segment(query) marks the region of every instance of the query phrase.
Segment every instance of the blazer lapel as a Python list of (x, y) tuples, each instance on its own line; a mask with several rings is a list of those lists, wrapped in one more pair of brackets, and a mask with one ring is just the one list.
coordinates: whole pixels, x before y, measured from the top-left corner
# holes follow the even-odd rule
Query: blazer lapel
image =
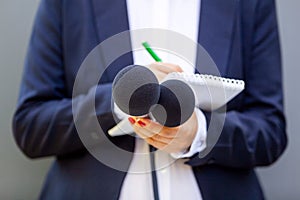
[(204, 63), (200, 60), (201, 56), (198, 51), (197, 60), (197, 68), (200, 73), (204, 73), (218, 75), (225, 75), (230, 53), (230, 50), (235, 20), (235, 17), (237, 13), (237, 0), (202, 0), (201, 7), (201, 14), (199, 26), (199, 32), (198, 41), (210, 55), (213, 60), (217, 66), (220, 74), (216, 73), (216, 70), (212, 69), (212, 63)]
[(124, 31), (129, 30), (129, 25), (128, 20), (127, 9), (126, 0), (120, 0), (122, 1), (114, 0), (91, 0), (94, 12), (94, 14), (96, 22), (97, 33), (100, 41), (98, 42), (101, 42), (110, 37), (114, 35)]
[[(129, 26), (127, 10), (126, 0), (91, 0), (95, 18), (95, 24), (97, 32), (98, 39), (100, 43), (109, 38), (124, 31), (129, 30)], [(133, 58), (131, 52), (121, 56), (116, 60), (106, 69), (105, 76), (102, 80), (108, 81), (112, 81), (117, 73), (124, 67), (133, 63)], [(107, 66), (107, 58), (111, 57), (116, 50), (121, 47), (122, 48), (131, 49), (130, 35), (126, 33), (125, 40), (123, 36), (121, 43), (115, 44), (108, 47), (104, 50), (101, 50), (101, 57), (103, 61), (103, 66)]]

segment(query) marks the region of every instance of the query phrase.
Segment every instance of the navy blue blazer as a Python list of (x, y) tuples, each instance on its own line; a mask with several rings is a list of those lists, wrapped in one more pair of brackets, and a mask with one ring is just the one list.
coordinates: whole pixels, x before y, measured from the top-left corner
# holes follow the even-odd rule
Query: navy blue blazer
[[(49, 172), (40, 197), (42, 199), (118, 199), (121, 187), (126, 173), (115, 170), (97, 161), (86, 149), (79, 138), (74, 124), (72, 112), (72, 90), (77, 71), (88, 53), (101, 42), (110, 37), (129, 28), (125, 0), (42, 0), (37, 13), (27, 55), (17, 108), (13, 118), (13, 131), (17, 144), (28, 157), (37, 158), (54, 155), (56, 158)], [(245, 91), (228, 104), (224, 127), (218, 142), (207, 156), (200, 158), (196, 155), (190, 158), (187, 164), (191, 165), (204, 199), (263, 199), (262, 191), (253, 167), (269, 165), (278, 159), (286, 147), (287, 142), (283, 103), (280, 49), (274, 0), (202, 0), (199, 38), (199, 42), (208, 52), (214, 60), (223, 76), (245, 80), (246, 86)], [(123, 67), (132, 63), (132, 54), (126, 54), (116, 61), (97, 86), (96, 95), (96, 112), (103, 129), (107, 130), (115, 124), (112, 117), (111, 102), (111, 83), (116, 73)], [(134, 150), (134, 139), (130, 136), (109, 138), (117, 145), (129, 151)], [(79, 97), (75, 97), (73, 101), (82, 101), (78, 106), (78, 111), (87, 108), (92, 99), (88, 90)], [(88, 123), (88, 114), (94, 114), (85, 110), (86, 115), (82, 117), (83, 123)], [(131, 158), (120, 159), (129, 167)], [(208, 135), (208, 141), (215, 135), (212, 130)], [(112, 159), (119, 159), (116, 154)]]

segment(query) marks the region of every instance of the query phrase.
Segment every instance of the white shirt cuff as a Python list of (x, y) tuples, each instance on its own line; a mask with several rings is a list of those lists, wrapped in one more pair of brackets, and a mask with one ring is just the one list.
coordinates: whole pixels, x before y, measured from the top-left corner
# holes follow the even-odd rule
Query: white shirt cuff
[(199, 108), (195, 108), (195, 111), (198, 122), (198, 129), (195, 137), (188, 151), (184, 151), (176, 153), (171, 153), (171, 156), (176, 159), (190, 157), (197, 153), (201, 152), (202, 151), (206, 148), (207, 128), (206, 119), (203, 113)]

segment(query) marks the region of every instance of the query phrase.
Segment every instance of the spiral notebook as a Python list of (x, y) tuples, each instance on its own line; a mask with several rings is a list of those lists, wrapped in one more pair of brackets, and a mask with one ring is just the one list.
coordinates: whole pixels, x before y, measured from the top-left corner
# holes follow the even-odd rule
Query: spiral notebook
[(167, 75), (164, 81), (174, 79), (180, 80), (188, 84), (192, 89), (195, 95), (196, 106), (203, 110), (210, 111), (215, 110), (223, 106), (227, 103), (242, 91), (244, 90), (245, 85), (244, 81), (220, 77), (211, 75), (199, 74), (190, 74), (182, 72), (175, 72)]
[[(223, 106), (227, 103), (242, 91), (244, 90), (245, 85), (244, 81), (226, 78), (219, 77), (210, 75), (200, 74), (190, 74), (182, 72), (175, 72), (167, 75), (163, 81), (169, 80), (173, 79), (180, 80), (188, 84), (192, 89), (195, 95), (196, 106), (203, 110), (210, 111), (215, 110)], [(133, 129), (131, 125), (126, 118), (124, 119), (114, 127), (107, 132), (112, 136), (116, 136), (133, 133)]]

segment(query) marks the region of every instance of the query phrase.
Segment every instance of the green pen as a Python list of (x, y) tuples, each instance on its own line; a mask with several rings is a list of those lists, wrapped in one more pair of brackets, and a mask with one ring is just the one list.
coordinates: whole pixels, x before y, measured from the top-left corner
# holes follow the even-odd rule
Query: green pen
[(148, 43), (149, 42), (143, 42), (142, 44), (148, 52), (156, 62), (162, 62), (162, 61), (152, 49)]

